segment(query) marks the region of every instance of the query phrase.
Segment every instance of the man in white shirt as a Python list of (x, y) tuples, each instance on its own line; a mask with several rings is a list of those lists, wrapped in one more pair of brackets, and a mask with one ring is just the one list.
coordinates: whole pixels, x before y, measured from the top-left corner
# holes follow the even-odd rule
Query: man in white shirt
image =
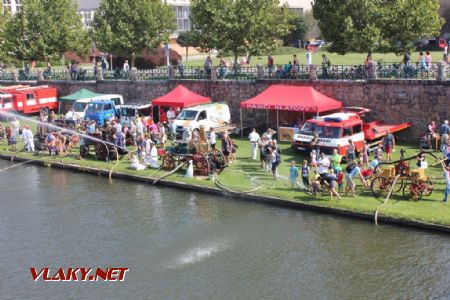
[(124, 64), (123, 65), (123, 71), (128, 72), (130, 68), (129, 65), (128, 60), (125, 60)]
[(260, 135), (256, 132), (256, 128), (253, 128), (252, 132), (249, 134), (249, 138), (251, 145), (252, 155), (252, 159), (255, 160), (256, 160), (257, 151), (258, 147), (258, 143), (260, 140)]
[(216, 134), (213, 127), (211, 127), (210, 130), (208, 138), (209, 143), (212, 149), (214, 150), (216, 145)]
[(321, 151), (319, 160), (317, 161), (318, 167), (318, 171), (319, 175), (323, 175), (328, 172), (328, 170), (330, 166), (330, 162), (329, 158), (325, 155), (326, 154), (322, 152)]
[(29, 126), (25, 126), (23, 130), (22, 131), (22, 135), (25, 142), (26, 150), (29, 152), (34, 152), (35, 150), (34, 142), (33, 138), (33, 134)]
[(141, 119), (138, 119), (136, 123), (136, 128), (137, 134), (138, 136), (142, 136), (144, 132), (144, 125)]

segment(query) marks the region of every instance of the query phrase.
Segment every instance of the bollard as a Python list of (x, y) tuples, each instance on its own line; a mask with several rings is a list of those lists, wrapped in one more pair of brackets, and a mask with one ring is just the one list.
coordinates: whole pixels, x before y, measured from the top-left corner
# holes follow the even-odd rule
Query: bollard
[(96, 66), (96, 80), (98, 81), (102, 81), (104, 80), (103, 76), (103, 72), (101, 66)]
[(446, 75), (447, 63), (443, 61), (439, 61), (441, 62), (438, 62), (438, 71), (436, 80), (441, 81), (445, 81), (446, 79)]
[(211, 73), (210, 80), (217, 80), (217, 69), (214, 65), (211, 69)]
[(132, 69), (131, 67), (130, 77), (131, 81), (137, 81), (137, 69), (138, 68), (134, 67)]
[(257, 67), (257, 76), (259, 80), (265, 79), (264, 78), (264, 66), (262, 64), (258, 64)]
[(37, 81), (44, 81), (43, 72), (40, 70), (38, 70), (37, 73)]
[(168, 72), (169, 80), (171, 80), (175, 79), (175, 70), (173, 65), (170, 65), (168, 68)]
[(309, 80), (313, 81), (318, 80), (317, 75), (317, 66), (312, 64), (312, 65), (309, 66)]
[(18, 83), (18, 75), (16, 71), (13, 71), (12, 74), (12, 81), (16, 83), (17, 81)]
[(373, 79), (377, 79), (377, 62), (375, 61), (370, 61), (368, 65), (368, 79), (373, 80)]

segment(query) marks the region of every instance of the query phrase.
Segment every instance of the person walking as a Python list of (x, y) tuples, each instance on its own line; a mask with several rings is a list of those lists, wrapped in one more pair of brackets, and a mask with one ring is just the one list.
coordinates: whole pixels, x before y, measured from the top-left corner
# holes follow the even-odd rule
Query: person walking
[(123, 71), (126, 73), (128, 73), (130, 69), (129, 62), (128, 64), (128, 60), (125, 60), (124, 64), (123, 65)]
[(322, 54), (322, 67), (323, 79), (327, 79), (328, 77), (328, 69), (330, 68), (331, 64), (331, 62), (328, 57), (324, 54)]
[(449, 121), (447, 120), (446, 120), (440, 125), (439, 129), (439, 133), (441, 137), (441, 149), (439, 149), (443, 152), (445, 151), (445, 147), (449, 139), (450, 131)]
[(410, 64), (411, 58), (410, 52), (408, 50), (406, 51), (405, 51), (403, 59), (403, 63), (406, 67), (407, 66)]
[(342, 156), (338, 154), (338, 150), (336, 149), (334, 149), (333, 152), (333, 154), (330, 159), (331, 163), (331, 166), (334, 171), (335, 174), (337, 174), (342, 171), (342, 168), (340, 164), (342, 160)]
[(428, 70), (426, 60), (424, 55), (423, 52), (420, 52), (419, 54), (418, 65), (420, 69), (420, 70), (425, 71), (427, 71)]
[(450, 193), (450, 166), (445, 166), (444, 162), (441, 162), (441, 163), (443, 170), (443, 176), (445, 183), (445, 189), (443, 202), (447, 204), (448, 200)]
[(281, 163), (281, 153), (276, 140), (272, 140), (271, 143), (271, 155), (272, 161), (271, 159), (272, 164), (271, 169), (272, 167), (272, 173), (275, 181), (277, 178), (277, 168), (280, 163)]
[(353, 139), (348, 139), (349, 147), (348, 145), (347, 151), (346, 158), (348, 162), (355, 160), (356, 156), (356, 149), (354, 144), (352, 140)]
[(272, 76), (274, 65), (274, 60), (271, 53), (270, 55), (269, 53), (268, 59), (267, 57), (267, 61), (268, 73), (269, 77), (273, 77)]
[(395, 139), (393, 135), (391, 134), (389, 130), (388, 129), (388, 134), (383, 138), (383, 142), (384, 150), (386, 154), (386, 159), (387, 161), (391, 161), (391, 156), (393, 151), (395, 151)]
[(298, 186), (297, 182), (298, 174), (298, 169), (296, 166), (296, 161), (292, 159), (290, 169), (290, 174), (289, 179), (291, 186), (292, 190), (297, 186)]
[(215, 150), (216, 142), (216, 134), (213, 127), (211, 127), (209, 133), (208, 137), (208, 141), (210, 145), (212, 150)]
[(256, 132), (256, 128), (253, 128), (251, 133), (250, 133), (248, 138), (249, 138), (251, 145), (251, 151), (252, 159), (255, 160), (256, 160), (258, 145), (258, 144), (260, 140), (261, 139), (259, 134)]
[(309, 186), (309, 171), (310, 169), (308, 165), (308, 161), (306, 160), (304, 160), (303, 163), (301, 170), (302, 176), (302, 181), (305, 188), (308, 188)]
[(29, 152), (33, 152), (35, 151), (35, 147), (34, 143), (33, 134), (30, 127), (27, 124), (22, 131), (22, 135), (25, 142), (26, 150)]
[(426, 51), (425, 60), (427, 66), (427, 70), (428, 69), (432, 68), (432, 56), (430, 52), (431, 51)]
[(233, 145), (231, 140), (227, 132), (226, 131), (223, 135), (222, 142), (222, 153), (224, 154), (225, 166), (228, 166), (229, 160), (229, 155), (231, 154)]

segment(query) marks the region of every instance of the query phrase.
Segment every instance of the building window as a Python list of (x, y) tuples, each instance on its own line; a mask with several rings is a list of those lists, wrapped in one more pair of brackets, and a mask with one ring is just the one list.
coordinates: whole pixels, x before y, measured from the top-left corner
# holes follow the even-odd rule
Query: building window
[(12, 12), (12, 7), (11, 0), (3, 0), (3, 10), (5, 11)]
[(189, 18), (190, 12), (190, 7), (188, 6), (174, 6), (173, 8), (176, 16), (177, 30), (177, 32), (189, 31), (191, 27)]

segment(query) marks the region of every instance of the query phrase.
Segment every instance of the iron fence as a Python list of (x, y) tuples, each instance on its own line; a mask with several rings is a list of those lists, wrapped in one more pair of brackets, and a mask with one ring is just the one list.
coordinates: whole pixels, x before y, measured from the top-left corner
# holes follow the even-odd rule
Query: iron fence
[[(253, 81), (258, 79), (277, 80), (308, 80), (315, 75), (318, 80), (367, 81), (370, 71), (363, 65), (353, 65), (311, 66), (307, 65), (285, 66), (279, 66), (270, 68), (266, 66), (258, 67), (245, 66), (229, 67), (217, 67), (213, 69), (202, 67), (194, 67), (174, 66), (172, 71), (168, 68), (162, 68), (143, 70), (137, 70), (135, 78), (130, 71), (125, 71), (118, 69), (111, 71), (103, 71), (103, 79), (107, 81), (120, 80), (153, 81), (175, 79), (194, 79), (209, 80), (213, 77), (217, 80), (232, 80)], [(438, 77), (439, 68), (437, 64), (422, 65), (416, 64), (390, 63), (378, 62), (376, 70), (377, 79), (434, 79)], [(79, 68), (78, 70), (56, 69), (42, 71), (43, 80), (95, 81), (97, 77), (95, 69), (87, 69)], [(21, 69), (14, 71), (0, 69), (0, 81), (36, 81), (38, 77), (37, 71)], [(447, 78), (450, 78), (450, 68), (447, 67)]]

